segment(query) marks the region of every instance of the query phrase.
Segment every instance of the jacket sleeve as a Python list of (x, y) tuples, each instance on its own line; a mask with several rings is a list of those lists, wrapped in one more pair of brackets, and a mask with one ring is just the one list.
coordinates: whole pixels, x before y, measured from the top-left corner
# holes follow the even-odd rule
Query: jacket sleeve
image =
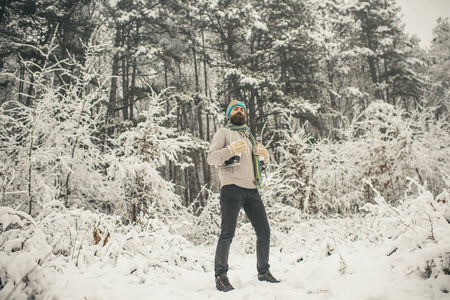
[(222, 166), (224, 162), (232, 157), (232, 155), (226, 144), (226, 134), (227, 130), (218, 130), (214, 136), (210, 145), (209, 152), (208, 151), (207, 161), (209, 165)]

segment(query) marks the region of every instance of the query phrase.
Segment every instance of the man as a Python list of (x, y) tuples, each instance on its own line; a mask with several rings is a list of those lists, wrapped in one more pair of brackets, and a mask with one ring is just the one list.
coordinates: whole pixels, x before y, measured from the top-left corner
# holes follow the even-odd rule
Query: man
[(209, 165), (220, 166), (219, 175), (221, 186), (220, 198), (221, 212), (221, 231), (216, 250), (215, 261), (215, 278), (217, 290), (226, 292), (234, 289), (227, 278), (229, 249), (235, 232), (239, 212), (242, 206), (255, 231), (257, 238), (257, 245), (256, 249), (258, 278), (260, 281), (275, 282), (280, 282), (273, 277), (269, 270), (270, 229), (264, 205), (257, 189), (261, 182), (261, 164), (259, 160), (260, 156), (266, 164), (269, 160), (269, 155), (265, 147), (256, 141), (245, 124), (246, 114), (246, 107), (242, 102), (234, 100), (229, 103), (226, 114), (228, 124), (216, 132), (211, 143), (207, 159)]

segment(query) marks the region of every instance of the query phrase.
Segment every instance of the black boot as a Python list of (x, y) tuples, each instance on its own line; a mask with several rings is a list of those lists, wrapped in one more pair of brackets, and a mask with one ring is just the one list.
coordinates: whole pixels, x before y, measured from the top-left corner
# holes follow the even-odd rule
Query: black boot
[(216, 288), (220, 291), (227, 292), (233, 290), (234, 288), (230, 283), (228, 279), (227, 274), (221, 274), (221, 275), (216, 277), (215, 280), (216, 284)]
[(258, 274), (258, 279), (261, 281), (265, 281), (273, 283), (277, 283), (281, 281), (279, 280), (278, 280), (273, 276), (269, 270), (266, 271), (266, 272), (262, 274)]

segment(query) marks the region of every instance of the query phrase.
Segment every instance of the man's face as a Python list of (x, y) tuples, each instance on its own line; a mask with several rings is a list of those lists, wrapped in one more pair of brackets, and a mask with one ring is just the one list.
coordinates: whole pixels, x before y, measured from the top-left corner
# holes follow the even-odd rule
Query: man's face
[(241, 106), (234, 106), (229, 115), (229, 119), (233, 124), (240, 125), (244, 125), (245, 123), (245, 109)]

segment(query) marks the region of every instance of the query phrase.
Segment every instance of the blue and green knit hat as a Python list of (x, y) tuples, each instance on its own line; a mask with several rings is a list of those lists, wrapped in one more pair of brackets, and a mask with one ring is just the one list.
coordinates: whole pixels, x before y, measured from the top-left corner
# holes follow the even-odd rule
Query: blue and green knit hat
[(232, 109), (236, 106), (240, 106), (244, 108), (244, 112), (246, 116), (247, 115), (246, 110), (246, 106), (241, 102), (237, 100), (232, 100), (229, 105), (227, 109), (226, 114), (227, 120), (229, 119), (229, 115)]

